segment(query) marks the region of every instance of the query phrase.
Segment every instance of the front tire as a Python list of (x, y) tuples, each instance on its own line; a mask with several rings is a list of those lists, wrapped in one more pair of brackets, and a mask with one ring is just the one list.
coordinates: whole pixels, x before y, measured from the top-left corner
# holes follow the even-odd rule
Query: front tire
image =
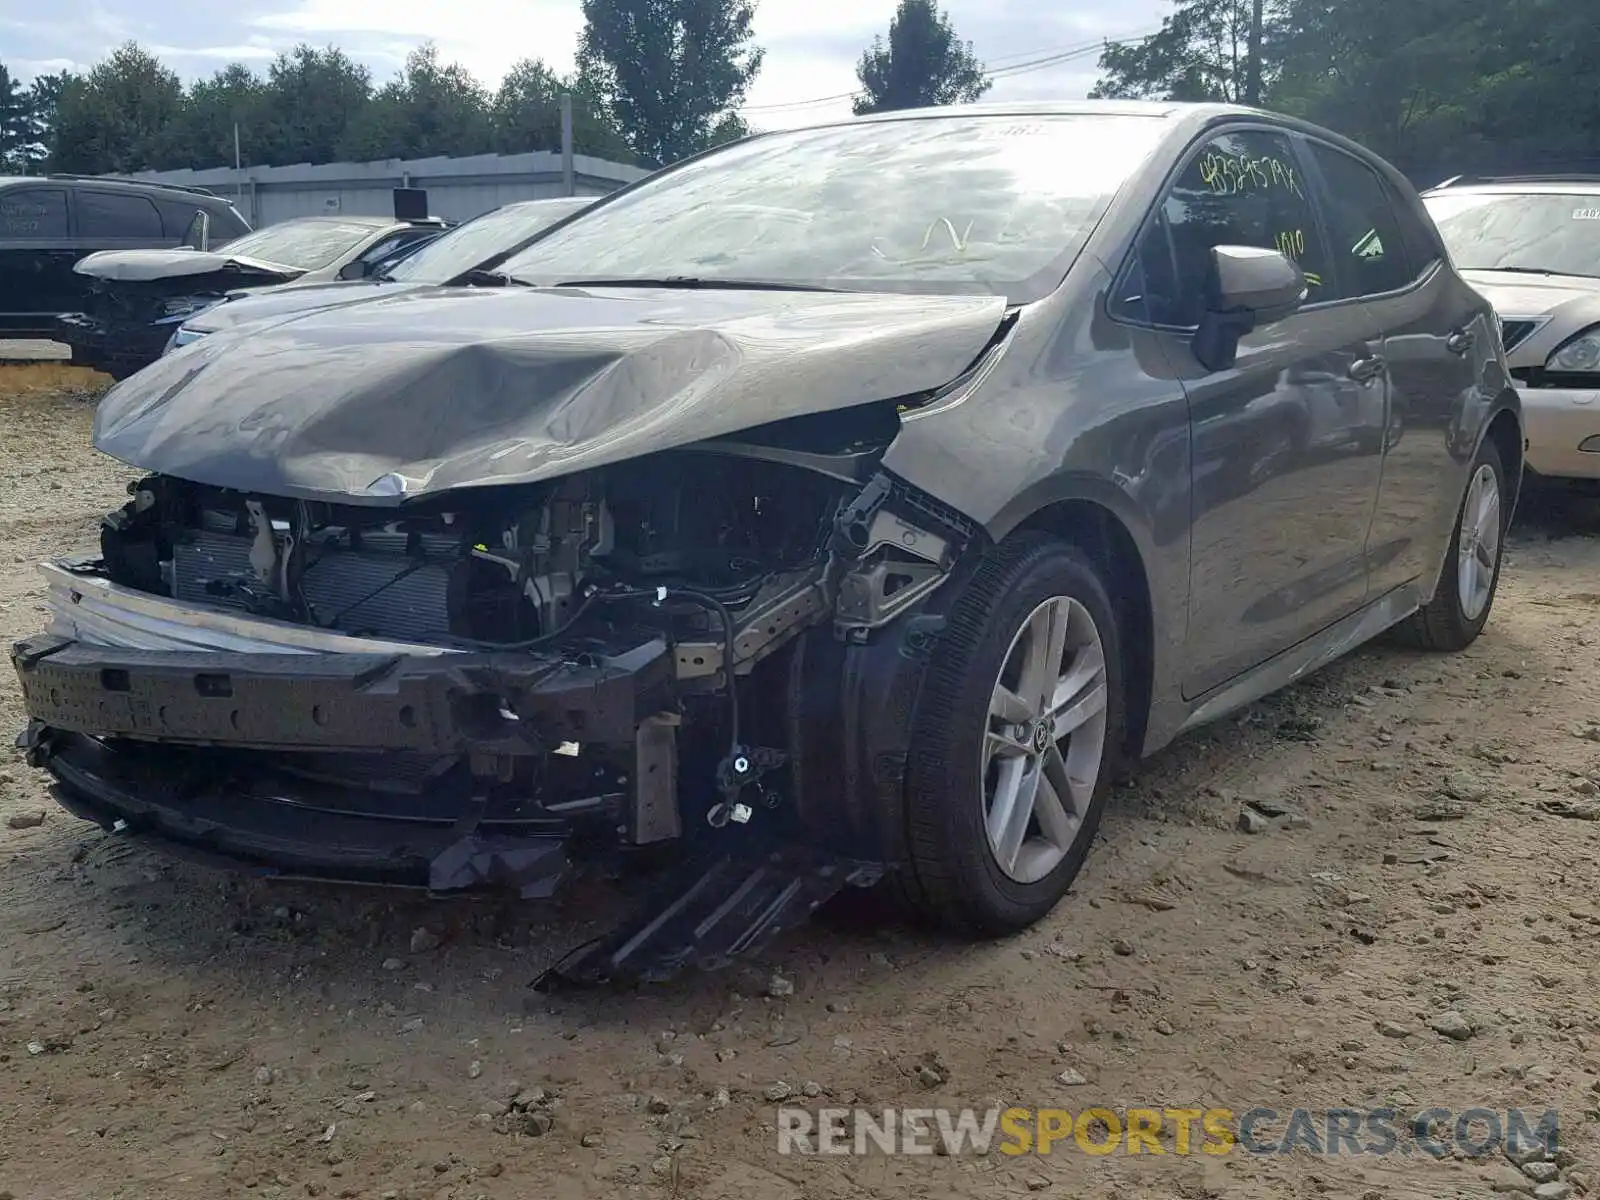
[(930, 669), (913, 731), (905, 792), (908, 862), (901, 872), (900, 889), (918, 913), (954, 933), (994, 937), (1022, 930), (1046, 916), (1065, 895), (1085, 860), (1104, 808), (1123, 734), (1125, 697), (1118, 623), (1099, 569), (1078, 547), (1030, 532), (994, 549), (979, 566), (956, 603)]
[(1432, 600), (1399, 627), (1400, 638), (1417, 648), (1450, 653), (1463, 650), (1477, 639), (1488, 619), (1499, 580), (1507, 528), (1506, 477), (1503, 462), (1494, 441), (1485, 438), (1472, 464), (1442, 573)]

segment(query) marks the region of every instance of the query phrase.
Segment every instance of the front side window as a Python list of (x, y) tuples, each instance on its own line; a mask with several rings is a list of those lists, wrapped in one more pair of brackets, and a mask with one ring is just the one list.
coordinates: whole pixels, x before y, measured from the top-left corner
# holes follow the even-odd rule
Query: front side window
[(1415, 277), (1408, 264), (1405, 243), (1390, 198), (1379, 177), (1370, 167), (1342, 151), (1313, 139), (1308, 147), (1326, 185), (1323, 197), (1325, 221), (1335, 261), (1335, 277), (1324, 298), (1349, 298), (1379, 294), (1405, 288)]
[(1190, 328), (1198, 325), (1205, 308), (1214, 247), (1228, 245), (1275, 249), (1298, 263), (1306, 275), (1310, 304), (1324, 299), (1323, 239), (1292, 147), (1285, 135), (1250, 129), (1211, 138), (1191, 160), (1156, 209), (1139, 242), (1133, 275), (1118, 304), (1124, 314), (1159, 326)]
[(30, 188), (0, 189), (0, 238), (26, 240), (69, 237), (66, 192), (59, 189)]
[(159, 212), (151, 201), (141, 196), (82, 190), (77, 193), (78, 235), (88, 238), (158, 240), (164, 236)]
[(581, 280), (693, 279), (856, 290), (998, 294), (1021, 303), (1053, 291), (1120, 185), (1166, 137), (1171, 125), (1160, 116), (1089, 114), (998, 116), (961, 115), (955, 112), (908, 120), (875, 120), (759, 135), (654, 177), (508, 259), (502, 270), (517, 280), (542, 285)]
[(1600, 192), (1541, 193), (1443, 192), (1423, 198), (1456, 267), (1467, 270), (1503, 270), (1600, 277)]
[(308, 271), (322, 269), (349, 253), (362, 241), (373, 235), (373, 225), (316, 218), (286, 222), (265, 228), (239, 238), (228, 244), (226, 253)]

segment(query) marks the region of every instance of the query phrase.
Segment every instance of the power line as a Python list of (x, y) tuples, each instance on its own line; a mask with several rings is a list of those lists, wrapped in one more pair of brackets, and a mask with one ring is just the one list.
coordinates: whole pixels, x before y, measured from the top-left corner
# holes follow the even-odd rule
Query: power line
[[(1041, 56), (991, 70), (987, 62), (980, 67), (989, 79), (1005, 78), (1046, 69), (1099, 53), (1106, 45), (1123, 45), (1144, 40), (1150, 34), (1139, 34), (1116, 39), (1100, 39), (1050, 51)], [(745, 105), (741, 112), (793, 111), (832, 104), (842, 100), (849, 100), (861, 95), (861, 89), (848, 92), (796, 101), (759, 105)], [(1022, 56), (1008, 55), (992, 60), (997, 63)], [(1037, 54), (1032, 50), (1025, 54)]]

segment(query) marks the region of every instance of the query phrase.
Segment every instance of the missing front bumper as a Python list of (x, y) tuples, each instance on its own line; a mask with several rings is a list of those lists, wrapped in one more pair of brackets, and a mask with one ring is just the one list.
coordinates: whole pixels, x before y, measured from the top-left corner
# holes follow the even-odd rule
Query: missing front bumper
[(582, 661), (514, 653), (462, 654), (420, 657), (397, 653), (275, 654), (212, 651), (150, 651), (98, 645), (46, 634), (13, 645), (12, 655), (29, 717), (49, 727), (94, 736), (232, 748), (522, 755), (550, 753), (565, 741), (631, 743), (641, 722), (670, 705), (671, 658), (665, 642), (656, 639), (614, 657), (591, 656)]
[(119, 834), (150, 838), (178, 856), (265, 876), (419, 888), (447, 892), (483, 887), (509, 889), (528, 899), (551, 896), (568, 870), (566, 823), (553, 819), (519, 818), (494, 810), (459, 777), (446, 777), (407, 796), (362, 797), (282, 771), (259, 759), (216, 751), (180, 750), (130, 742), (107, 742), (34, 723), (18, 739), (30, 762), (53, 775), (60, 804), (73, 814)]

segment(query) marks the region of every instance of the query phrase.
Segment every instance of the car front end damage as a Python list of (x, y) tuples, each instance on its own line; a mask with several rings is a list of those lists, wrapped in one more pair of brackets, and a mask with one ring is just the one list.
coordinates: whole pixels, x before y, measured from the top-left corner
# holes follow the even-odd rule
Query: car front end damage
[[(184, 272), (128, 278), (91, 273), (87, 311), (57, 317), (54, 338), (72, 348), (73, 362), (122, 380), (157, 359), (167, 350), (180, 326), (239, 289), (277, 285), (298, 275), (299, 270), (246, 260), (228, 261), (219, 253), (205, 257), (221, 260), (215, 268), (201, 273)], [(188, 265), (183, 258), (199, 259), (199, 253), (155, 252), (177, 257), (180, 266)], [(85, 260), (91, 268), (100, 269), (93, 261), (98, 255)], [(108, 259), (119, 253), (128, 258), (128, 252), (107, 252)]]
[(653, 871), (660, 885), (638, 917), (564, 969), (569, 977), (661, 976), (689, 962), (713, 966), (801, 919), (844, 886), (874, 882), (897, 854), (892, 804), (939, 597), (980, 528), (878, 465), (898, 423), (892, 403), (830, 415), (822, 442), (805, 418), (772, 437), (707, 442), (527, 485), (452, 491), (394, 508), (261, 496), (154, 474), (130, 486), (131, 502), (104, 520), (99, 554), (44, 564), (51, 618), (47, 631), (12, 647), (30, 721), (21, 739), (31, 762), (51, 773), (66, 808), (105, 827), (268, 874), (419, 887), (442, 893), (487, 886), (544, 898), (581, 870)]

